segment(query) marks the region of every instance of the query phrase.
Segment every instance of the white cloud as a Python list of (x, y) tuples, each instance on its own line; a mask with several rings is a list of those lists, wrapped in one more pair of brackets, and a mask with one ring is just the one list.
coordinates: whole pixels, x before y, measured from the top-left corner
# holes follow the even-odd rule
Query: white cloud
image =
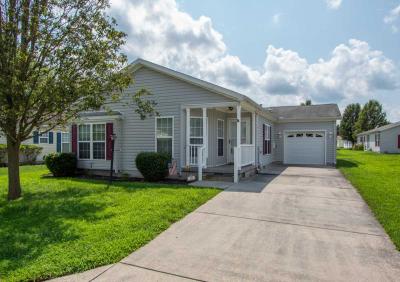
[(342, 2), (342, 0), (326, 0), (327, 7), (330, 9), (337, 9), (341, 6)]
[(280, 23), (282, 15), (281, 13), (277, 13), (273, 15), (272, 18), (272, 22), (276, 25), (278, 25)]
[(386, 24), (390, 24), (391, 25), (391, 29), (393, 33), (397, 33), (399, 29), (397, 25), (398, 21), (398, 20), (400, 17), (400, 3), (399, 5), (391, 10), (390, 11), (384, 18), (383, 20)]
[(203, 16), (196, 19), (186, 13), (181, 11), (174, 0), (140, 1), (117, 0), (112, 2), (110, 12), (117, 20), (121, 27), (128, 35), (125, 51), (131, 59), (141, 57), (237, 91), (247, 95), (259, 103), (270, 106), (279, 105), (298, 104), (306, 98), (311, 98), (314, 103), (325, 102), (336, 102), (341, 105), (346, 102), (367, 99), (376, 91), (392, 90), (399, 87), (399, 72), (394, 63), (384, 55), (381, 51), (373, 50), (367, 42), (353, 39), (334, 48), (329, 58), (310, 63), (293, 50), (287, 50), (269, 45), (266, 49), (266, 56), (262, 67), (257, 69), (243, 63), (240, 58), (229, 53), (222, 35), (214, 28), (210, 18)]

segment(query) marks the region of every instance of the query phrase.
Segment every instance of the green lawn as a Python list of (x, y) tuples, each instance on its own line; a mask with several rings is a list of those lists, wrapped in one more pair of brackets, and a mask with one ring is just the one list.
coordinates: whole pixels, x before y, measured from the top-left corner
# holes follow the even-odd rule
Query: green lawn
[(6, 202), (6, 168), (0, 168), (0, 281), (12, 281), (41, 280), (89, 269), (118, 261), (151, 240), (172, 224), (217, 194), (219, 190), (213, 189), (197, 188), (181, 185), (154, 184), (121, 182), (107, 188), (104, 182), (79, 179), (58, 179), (41, 176), (49, 172), (42, 166), (22, 166), (21, 171), (21, 179), (23, 187), (23, 198), (12, 203)]
[(358, 190), (388, 234), (396, 246), (400, 251), (400, 154), (381, 154), (370, 152), (343, 150), (338, 150), (337, 159), (337, 166), (340, 170), (351, 182)]

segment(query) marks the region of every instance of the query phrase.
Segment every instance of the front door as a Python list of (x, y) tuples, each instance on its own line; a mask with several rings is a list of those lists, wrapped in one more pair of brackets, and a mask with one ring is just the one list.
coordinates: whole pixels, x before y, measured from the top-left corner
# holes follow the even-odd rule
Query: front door
[[(228, 163), (233, 163), (234, 159), (234, 147), (236, 147), (237, 143), (237, 120), (235, 119), (229, 119), (228, 122), (228, 150), (227, 159)], [(242, 118), (241, 121), (241, 144), (251, 144), (251, 131), (250, 118)]]

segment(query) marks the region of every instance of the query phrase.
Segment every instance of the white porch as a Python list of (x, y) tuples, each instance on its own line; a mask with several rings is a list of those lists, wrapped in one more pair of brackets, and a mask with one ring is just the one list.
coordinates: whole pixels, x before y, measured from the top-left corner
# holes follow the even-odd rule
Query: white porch
[[(256, 115), (254, 109), (244, 106), (237, 102), (231, 102), (227, 103), (215, 103), (196, 105), (184, 105), (184, 110), (186, 118), (185, 127), (185, 154), (184, 171), (196, 171), (199, 180), (203, 180), (203, 173), (215, 172), (216, 173), (233, 173), (234, 182), (239, 182), (239, 175), (242, 171), (243, 167), (256, 165)], [(218, 163), (214, 160), (219, 159)]]

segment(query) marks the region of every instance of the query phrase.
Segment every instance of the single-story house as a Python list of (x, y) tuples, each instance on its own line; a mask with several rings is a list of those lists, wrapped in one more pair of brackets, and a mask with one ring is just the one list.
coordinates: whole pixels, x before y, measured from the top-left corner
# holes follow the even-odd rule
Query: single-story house
[[(280, 162), (290, 164), (336, 165), (336, 122), (341, 116), (337, 104), (330, 104), (306, 106), (263, 107), (245, 95), (193, 77), (142, 59), (138, 59), (130, 66), (135, 83), (124, 90), (120, 100), (107, 105), (109, 109), (82, 113), (79, 119), (73, 121), (71, 132), (72, 151), (78, 155), (78, 168), (100, 171), (109, 170), (111, 155), (111, 136), (115, 135), (114, 168), (116, 173), (140, 176), (135, 164), (135, 159), (138, 153), (144, 151), (170, 152), (178, 174), (199, 169), (206, 172), (226, 168), (234, 173), (236, 182), (242, 171), (249, 168), (262, 168), (272, 162)], [(132, 94), (144, 87), (152, 94), (150, 98), (157, 103), (156, 109), (160, 115), (142, 120), (129, 103)]]
[(368, 131), (362, 132), (357, 135), (357, 144), (364, 144), (364, 150), (369, 150), (382, 153), (400, 153), (400, 122), (394, 123), (379, 127)]
[(342, 136), (337, 136), (337, 148), (343, 148), (348, 149), (352, 148), (353, 144), (352, 141), (346, 140), (341, 137)]
[[(44, 156), (50, 153), (59, 152), (71, 152), (71, 139), (69, 129), (56, 129), (46, 132), (46, 128), (42, 128), (43, 133), (36, 131), (33, 132), (33, 137), (29, 139), (22, 142), (23, 145), (36, 145), (42, 148), (41, 153), (37, 157), (35, 161), (39, 163), (43, 161)], [(6, 137), (0, 131), (0, 144), (6, 144)], [(24, 156), (20, 156), (20, 161), (24, 163)], [(4, 160), (0, 160), (0, 163), (7, 162), (6, 157)]]

